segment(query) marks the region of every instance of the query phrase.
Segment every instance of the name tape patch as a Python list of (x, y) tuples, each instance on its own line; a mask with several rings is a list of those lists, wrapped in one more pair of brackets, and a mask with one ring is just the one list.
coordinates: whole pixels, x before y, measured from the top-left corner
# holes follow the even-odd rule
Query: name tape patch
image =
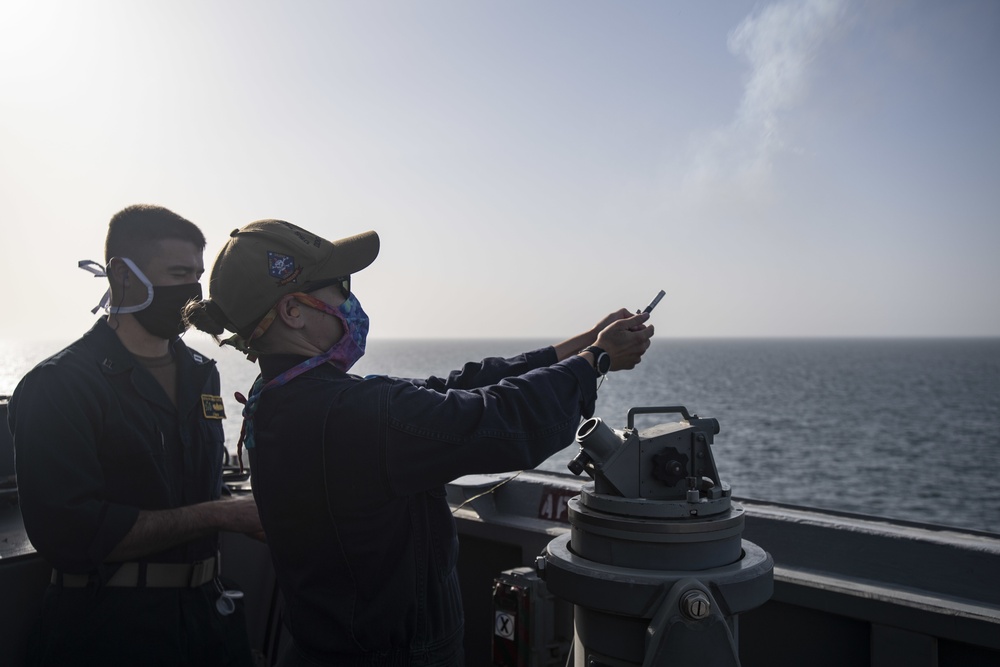
[(203, 414), (206, 419), (217, 419), (221, 420), (226, 418), (223, 400), (221, 396), (202, 394), (201, 398)]

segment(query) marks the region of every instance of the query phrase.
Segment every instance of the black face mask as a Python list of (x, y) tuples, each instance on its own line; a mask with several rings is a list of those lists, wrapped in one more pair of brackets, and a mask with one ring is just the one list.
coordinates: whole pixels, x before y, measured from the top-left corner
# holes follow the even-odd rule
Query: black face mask
[(200, 283), (189, 283), (180, 285), (168, 286), (153, 286), (153, 297), (151, 303), (145, 308), (132, 314), (149, 333), (157, 337), (170, 340), (178, 336), (186, 330), (182, 314), (183, 309), (187, 302), (193, 299), (199, 300), (203, 297)]

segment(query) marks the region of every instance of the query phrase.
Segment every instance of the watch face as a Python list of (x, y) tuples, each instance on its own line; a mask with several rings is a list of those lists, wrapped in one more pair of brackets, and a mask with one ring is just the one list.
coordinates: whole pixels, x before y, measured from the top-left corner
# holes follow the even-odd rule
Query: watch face
[(610, 369), (611, 361), (610, 357), (605, 351), (599, 354), (596, 360), (596, 367), (598, 372), (602, 375), (606, 374)]

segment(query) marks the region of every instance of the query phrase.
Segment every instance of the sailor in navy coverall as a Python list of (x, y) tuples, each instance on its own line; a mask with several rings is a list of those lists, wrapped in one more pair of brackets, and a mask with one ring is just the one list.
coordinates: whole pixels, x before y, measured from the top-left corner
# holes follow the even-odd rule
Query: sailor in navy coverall
[[(219, 376), (214, 363), (176, 339), (170, 347), (177, 366), (177, 404), (176, 409), (149, 371), (126, 350), (103, 318), (77, 342), (37, 366), (21, 382), (10, 400), (9, 421), (15, 441), (20, 506), (29, 540), (57, 571), (44, 603), (41, 645), (46, 664), (72, 664), (85, 656), (112, 655), (126, 664), (230, 664), (232, 647), (248, 653), (243, 611), (224, 617), (214, 607), (219, 594), (210, 571), (206, 583), (193, 587), (125, 587), (105, 585), (122, 565), (104, 560), (134, 524), (141, 508), (149, 510), (173, 508), (220, 499), (224, 436), (219, 413), (204, 405), (202, 397), (219, 397)], [(188, 564), (210, 561), (218, 554), (218, 534), (214, 532), (144, 557), (145, 562)], [(61, 578), (76, 575), (91, 579), (85, 586), (64, 586)], [(197, 661), (183, 660), (189, 645), (199, 649)]]
[(20, 507), (28, 537), (35, 548), (54, 568), (29, 656), (31, 663), (46, 665), (249, 665), (252, 657), (241, 607), (226, 616), (215, 607), (222, 588), (217, 554), (219, 530), (260, 533), (259, 515), (251, 497), (221, 500), (224, 448), (219, 377), (213, 361), (190, 349), (177, 336), (184, 329), (180, 310), (190, 298), (199, 298), (205, 239), (195, 225), (161, 206), (137, 205), (121, 210), (110, 221), (106, 243), (106, 266), (82, 261), (81, 266), (109, 280), (110, 288), (102, 302), (109, 310), (83, 337), (37, 366), (24, 377), (10, 400), (8, 420), (13, 437)]
[(283, 665), (312, 665), (449, 667), (463, 664), (463, 613), (456, 571), (458, 544), (455, 524), (445, 497), (445, 483), (464, 474), (529, 469), (572, 442), (581, 418), (593, 414), (598, 378), (608, 371), (634, 368), (648, 347), (654, 329), (644, 324), (649, 315), (634, 315), (623, 309), (608, 316), (591, 330), (557, 345), (509, 359), (494, 358), (468, 365), (444, 379), (410, 380), (350, 375), (349, 368), (364, 353), (369, 320), (351, 289), (349, 276), (371, 264), (380, 246), (374, 231), (331, 242), (287, 222), (265, 219), (234, 231), (212, 268), (209, 298), (188, 311), (196, 326), (219, 336), (225, 327), (236, 334), (228, 340), (260, 362), (261, 374), (246, 400), (244, 415), (255, 495), (285, 603), (285, 620), (294, 641)]

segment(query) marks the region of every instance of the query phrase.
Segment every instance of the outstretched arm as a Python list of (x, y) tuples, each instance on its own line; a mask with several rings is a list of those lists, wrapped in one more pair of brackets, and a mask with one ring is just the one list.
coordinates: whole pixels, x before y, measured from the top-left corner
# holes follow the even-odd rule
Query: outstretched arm
[(587, 346), (594, 344), (599, 333), (606, 327), (613, 322), (629, 317), (631, 314), (628, 310), (623, 308), (608, 315), (603, 318), (593, 327), (584, 332), (564, 341), (553, 345), (559, 362), (577, 353)]
[[(649, 346), (654, 330), (653, 326), (644, 325), (650, 314), (634, 314), (627, 309), (623, 308), (606, 316), (592, 328), (554, 346), (558, 360), (562, 360), (580, 352), (585, 347), (595, 345), (605, 350), (612, 359), (611, 371), (631, 369), (640, 362), (642, 356)], [(593, 363), (592, 355), (586, 352), (585, 356)]]

